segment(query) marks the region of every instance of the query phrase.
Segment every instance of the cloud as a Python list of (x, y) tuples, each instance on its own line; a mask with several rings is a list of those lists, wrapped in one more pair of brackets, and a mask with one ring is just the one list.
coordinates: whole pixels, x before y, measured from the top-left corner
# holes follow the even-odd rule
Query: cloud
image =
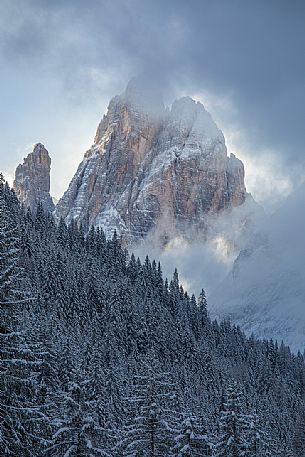
[(237, 122), (231, 121), (238, 115), (238, 111), (234, 101), (234, 97), (230, 93), (216, 94), (212, 92), (204, 91), (191, 95), (195, 100), (199, 100), (212, 115), (215, 121), (221, 128), (225, 136), (228, 153), (233, 153), (244, 162), (245, 170), (245, 181), (247, 189), (253, 196), (256, 201), (263, 206), (269, 212), (273, 212), (282, 202), (282, 200), (292, 193), (298, 186), (302, 180), (305, 173), (305, 164), (297, 167), (292, 164), (288, 165), (285, 157), (285, 153), (282, 149), (275, 150), (261, 146), (251, 142), (251, 133), (244, 127), (243, 129)]
[[(151, 259), (154, 258), (161, 262), (164, 277), (171, 278), (176, 267), (179, 272), (179, 279), (184, 288), (190, 293), (195, 293), (197, 296), (203, 287), (208, 294), (218, 285), (229, 272), (233, 264), (234, 256), (231, 252), (229, 256), (229, 250), (221, 253), (221, 249), (214, 240), (205, 243), (199, 240), (190, 242), (185, 239), (180, 237), (176, 237), (170, 241), (165, 250), (161, 250), (156, 246), (147, 243), (132, 247), (132, 251), (143, 260), (147, 254)], [(224, 243), (228, 243), (225, 239)]]
[(225, 128), (224, 132), (228, 149), (236, 155), (243, 161), (245, 168), (245, 181), (247, 189), (253, 196), (258, 203), (262, 204), (268, 212), (273, 212), (278, 206), (282, 204), (283, 199), (289, 196), (299, 184), (304, 171), (303, 166), (297, 170), (293, 165), (287, 166), (284, 154), (274, 150), (265, 148), (260, 148), (254, 145), (249, 144), (246, 133), (239, 130), (238, 126)]
[[(195, 0), (188, 2), (180, 0), (160, 1), (92, 0), (88, 3), (81, 0), (50, 1), (42, 0), (3, 0), (0, 5), (0, 43), (1, 86), (5, 88), (4, 100), (0, 108), (0, 120), (4, 133), (0, 141), (0, 155), (6, 168), (11, 168), (17, 161), (16, 150), (29, 142), (44, 141), (41, 135), (48, 139), (55, 175), (60, 174), (58, 163), (62, 164), (61, 154), (77, 155), (79, 161), (83, 155), (76, 146), (90, 143), (92, 131), (105, 110), (107, 102), (113, 95), (122, 91), (131, 76), (141, 74), (162, 88), (166, 99), (171, 100), (183, 91), (192, 94), (204, 94), (211, 107), (212, 114), (222, 112), (220, 127), (236, 126), (245, 132), (253, 154), (262, 162), (270, 150), (279, 158), (280, 168), (288, 176), (304, 165), (304, 150), (302, 134), (305, 111), (305, 95), (304, 84), (305, 62), (302, 58), (305, 41), (305, 30), (303, 24), (305, 8), (304, 2), (296, 1), (293, 6), (282, 0), (247, 2), (241, 0), (212, 2)], [(67, 176), (73, 173), (70, 169), (57, 185), (59, 194), (67, 185)], [(68, 117), (70, 125), (75, 125), (74, 133), (68, 128), (64, 136), (58, 125), (65, 125)], [(96, 122), (91, 128), (84, 127), (82, 122), (78, 125), (82, 117)]]
[(305, 342), (304, 336), (305, 332), (305, 287), (304, 260), (305, 244), (304, 240), (305, 220), (305, 185), (297, 187), (291, 195), (282, 201), (282, 205), (270, 216), (264, 218), (246, 244), (246, 249), (241, 254), (236, 262), (233, 270), (214, 291), (209, 298), (209, 308), (213, 317), (222, 318), (230, 318), (250, 334), (254, 332), (259, 338), (275, 339), (279, 342), (283, 339), (294, 350), (304, 350)]
[(202, 288), (206, 289), (207, 297), (220, 284), (233, 267), (234, 262), (240, 251), (246, 244), (250, 236), (257, 226), (265, 216), (261, 207), (254, 202), (252, 198), (248, 197), (243, 205), (224, 212), (218, 215), (207, 215), (205, 220), (206, 228), (205, 233), (199, 233), (191, 239), (180, 236), (173, 236), (165, 248), (160, 249), (158, 232), (154, 232), (154, 236), (143, 242), (131, 247), (130, 251), (144, 260), (146, 255), (160, 261), (163, 269), (164, 276), (171, 278), (175, 268), (179, 271), (181, 284), (190, 292), (198, 295)]

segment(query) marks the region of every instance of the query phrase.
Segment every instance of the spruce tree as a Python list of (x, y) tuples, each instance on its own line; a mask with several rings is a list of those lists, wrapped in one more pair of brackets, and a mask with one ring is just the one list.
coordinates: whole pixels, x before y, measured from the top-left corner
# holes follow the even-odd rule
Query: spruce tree
[(208, 436), (203, 427), (199, 422), (196, 416), (192, 414), (184, 414), (181, 424), (179, 424), (178, 428), (178, 432), (175, 437), (175, 444), (172, 450), (172, 455), (179, 457), (203, 457), (212, 455), (213, 447), (209, 440)]
[(169, 455), (174, 442), (174, 435), (177, 430), (176, 423), (179, 412), (177, 395), (175, 391), (175, 386), (167, 373), (158, 373), (150, 367), (147, 375), (139, 375), (134, 378), (136, 382), (132, 390), (131, 396), (127, 399), (129, 407), (134, 414), (133, 418), (123, 429), (121, 433), (121, 438), (114, 450), (115, 455), (130, 457), (134, 456), (153, 457), (163, 457)]
[(241, 396), (239, 392), (237, 384), (233, 382), (227, 389), (219, 421), (219, 434), (215, 449), (215, 457), (243, 457), (246, 455), (249, 448), (249, 443), (247, 433), (247, 429), (248, 427), (246, 421), (247, 416), (242, 411)]

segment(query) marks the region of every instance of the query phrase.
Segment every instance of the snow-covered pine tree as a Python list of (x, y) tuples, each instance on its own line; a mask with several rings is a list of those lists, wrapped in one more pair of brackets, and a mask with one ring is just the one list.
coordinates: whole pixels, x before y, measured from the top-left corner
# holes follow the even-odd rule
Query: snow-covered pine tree
[(178, 429), (178, 433), (175, 437), (175, 444), (172, 450), (172, 456), (183, 457), (203, 457), (212, 455), (213, 447), (209, 440), (208, 436), (203, 427), (199, 422), (197, 417), (192, 414), (184, 414), (181, 424), (179, 424)]
[(257, 457), (255, 453), (256, 449), (251, 442), (250, 439), (253, 435), (251, 428), (251, 417), (242, 411), (241, 396), (236, 382), (228, 386), (225, 396), (219, 421), (219, 435), (215, 447), (215, 457)]
[(204, 289), (202, 289), (200, 293), (198, 298), (197, 303), (199, 309), (201, 321), (202, 325), (204, 326), (207, 324), (208, 318), (207, 304), (206, 295)]
[(177, 418), (179, 418), (179, 411), (176, 387), (168, 373), (159, 373), (150, 367), (147, 374), (135, 376), (135, 384), (131, 393), (131, 396), (126, 399), (128, 403), (130, 411), (135, 413), (134, 417), (122, 430), (120, 439), (114, 450), (114, 455), (118, 457), (162, 457), (170, 455), (170, 451), (173, 446), (175, 433), (177, 433)]
[(46, 448), (44, 454), (48, 456), (83, 457), (111, 457), (105, 449), (103, 436), (104, 430), (100, 425), (99, 412), (99, 399), (96, 393), (96, 388), (92, 383), (92, 378), (89, 370), (88, 372), (80, 367), (74, 367), (70, 373), (70, 379), (63, 388), (55, 392), (53, 400), (55, 408), (52, 412), (53, 416), (50, 424), (53, 430), (51, 438), (45, 441)]
[(175, 269), (172, 280), (171, 280), (169, 288), (169, 293), (170, 291), (169, 298), (169, 308), (174, 318), (177, 318), (179, 311), (179, 305), (181, 297), (180, 291), (179, 278), (177, 269)]

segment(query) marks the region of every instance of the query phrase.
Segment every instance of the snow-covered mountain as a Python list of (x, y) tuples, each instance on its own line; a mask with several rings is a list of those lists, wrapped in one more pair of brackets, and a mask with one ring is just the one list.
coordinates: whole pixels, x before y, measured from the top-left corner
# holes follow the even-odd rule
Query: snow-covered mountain
[(282, 340), (294, 350), (305, 350), (305, 243), (304, 239), (305, 227), (305, 188), (302, 187), (286, 201), (278, 211), (271, 216), (265, 217), (260, 226), (252, 236), (246, 248), (242, 250), (235, 262), (233, 269), (220, 286), (214, 292), (209, 299), (209, 306), (214, 317), (230, 318), (232, 322), (237, 323), (248, 333), (252, 333), (261, 338)]
[(164, 107), (161, 97), (147, 90), (132, 80), (124, 93), (113, 98), (109, 104), (108, 111), (98, 127), (94, 143), (85, 156), (70, 184), (68, 189), (56, 207), (56, 218), (63, 217), (69, 224), (73, 219), (86, 225), (102, 226), (109, 236), (116, 229), (128, 243), (140, 240), (157, 231), (160, 244), (166, 244), (168, 240), (177, 234), (192, 236), (194, 231), (205, 230), (207, 216), (243, 204), (246, 197), (243, 163), (232, 154), (228, 158), (224, 137), (203, 105), (187, 97), (175, 101), (170, 109)]

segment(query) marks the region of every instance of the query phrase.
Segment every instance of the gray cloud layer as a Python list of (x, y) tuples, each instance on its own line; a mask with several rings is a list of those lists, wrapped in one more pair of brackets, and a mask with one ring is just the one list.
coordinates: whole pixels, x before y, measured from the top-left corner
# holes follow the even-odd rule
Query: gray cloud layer
[[(256, 153), (271, 147), (287, 167), (288, 172), (292, 172), (304, 165), (303, 125), (305, 116), (305, 26), (305, 5), (303, 1), (292, 2), (276, 0), (250, 2), (245, 0), (219, 1), (163, 1), (119, 0), (115, 1), (51, 0), (2, 0), (0, 7), (0, 54), (2, 98), (0, 120), (6, 131), (0, 142), (0, 156), (5, 168), (20, 157), (22, 145), (45, 138), (54, 149), (53, 156), (64, 154), (68, 144), (81, 149), (84, 139), (73, 139), (73, 129), (92, 133), (110, 97), (123, 89), (126, 82), (133, 75), (142, 74), (163, 89), (168, 100), (181, 90), (196, 94), (205, 91), (233, 98), (236, 110), (223, 113), (223, 123), (233, 123), (246, 130), (248, 142)], [(60, 139), (65, 146), (59, 147)]]

